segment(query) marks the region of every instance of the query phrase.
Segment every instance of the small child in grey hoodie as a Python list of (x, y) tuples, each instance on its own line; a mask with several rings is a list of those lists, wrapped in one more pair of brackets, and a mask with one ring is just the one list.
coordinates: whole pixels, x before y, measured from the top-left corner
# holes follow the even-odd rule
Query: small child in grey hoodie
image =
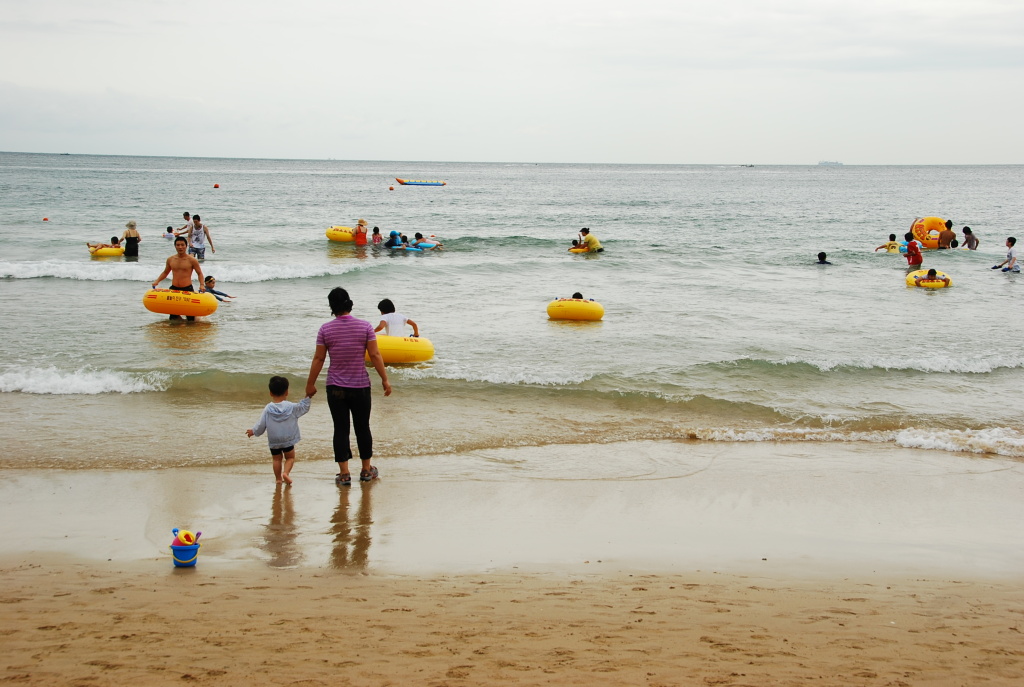
[(247, 437), (259, 436), (266, 432), (273, 461), (273, 468), (277, 483), (293, 484), (289, 474), (295, 462), (295, 445), (301, 439), (298, 424), (298, 418), (307, 413), (310, 408), (311, 399), (307, 397), (296, 403), (287, 401), (289, 386), (287, 378), (275, 376), (269, 380), (269, 391), (273, 402), (268, 404), (254, 427), (246, 430)]

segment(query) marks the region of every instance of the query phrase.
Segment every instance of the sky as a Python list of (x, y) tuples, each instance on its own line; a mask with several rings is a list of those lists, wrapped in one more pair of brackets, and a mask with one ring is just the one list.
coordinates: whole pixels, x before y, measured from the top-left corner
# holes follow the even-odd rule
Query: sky
[(1024, 0), (520, 0), (508, 4), (479, 0), (244, 0), (0, 0), (0, 150), (26, 152), (317, 159), (698, 164), (814, 164), (822, 159), (854, 164), (1024, 164)]

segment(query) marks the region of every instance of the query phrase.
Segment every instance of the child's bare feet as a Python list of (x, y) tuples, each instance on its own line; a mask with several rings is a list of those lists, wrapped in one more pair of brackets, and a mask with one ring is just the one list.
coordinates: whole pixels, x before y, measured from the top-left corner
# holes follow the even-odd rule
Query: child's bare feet
[(283, 474), (282, 476), (284, 483), (289, 484), (289, 485), (293, 483), (293, 480), (291, 479), (289, 474)]
[(276, 482), (276, 484), (282, 484), (283, 482), (283, 480), (281, 479), (277, 479)]

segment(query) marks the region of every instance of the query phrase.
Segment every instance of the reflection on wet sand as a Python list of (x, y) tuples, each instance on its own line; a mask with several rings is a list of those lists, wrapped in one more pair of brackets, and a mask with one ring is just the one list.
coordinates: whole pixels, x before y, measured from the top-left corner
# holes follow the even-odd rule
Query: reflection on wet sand
[(268, 563), (269, 567), (280, 568), (294, 567), (299, 564), (303, 558), (301, 551), (296, 542), (297, 532), (294, 522), (294, 512), (292, 494), (292, 489), (289, 485), (277, 484), (272, 503), (271, 518), (265, 529), (264, 538), (262, 547), (270, 556)]
[(344, 487), (339, 489), (339, 503), (332, 518), (331, 532), (334, 542), (331, 558), (332, 567), (344, 570), (365, 570), (368, 564), (368, 554), (371, 541), (370, 528), (372, 524), (371, 503), (371, 493), (376, 481), (365, 483), (359, 483), (359, 501), (354, 513), (350, 504), (355, 487)]

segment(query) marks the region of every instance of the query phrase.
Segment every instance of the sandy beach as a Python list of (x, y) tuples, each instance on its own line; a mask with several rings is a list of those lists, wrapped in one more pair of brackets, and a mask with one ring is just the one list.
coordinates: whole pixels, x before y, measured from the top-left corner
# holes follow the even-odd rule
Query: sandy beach
[[(1024, 516), (1024, 467), (1015, 461), (866, 445), (730, 444), (642, 442), (591, 446), (556, 446), (386, 461), (381, 481), (338, 490), (328, 461), (298, 463), (293, 487), (277, 487), (267, 466), (125, 471), (15, 470), (2, 485), (2, 679), (17, 684), (235, 684), (468, 685), (472, 684), (729, 685), (1012, 685), (1024, 679), (1024, 548), (1018, 525)], [(174, 526), (203, 531), (203, 548), (195, 568), (173, 568), (167, 546)], [(495, 465), (493, 476), (468, 480), (460, 479), (466, 460)], [(635, 471), (616, 481), (604, 474), (628, 450)], [(571, 477), (582, 459), (595, 466), (590, 480)]]

